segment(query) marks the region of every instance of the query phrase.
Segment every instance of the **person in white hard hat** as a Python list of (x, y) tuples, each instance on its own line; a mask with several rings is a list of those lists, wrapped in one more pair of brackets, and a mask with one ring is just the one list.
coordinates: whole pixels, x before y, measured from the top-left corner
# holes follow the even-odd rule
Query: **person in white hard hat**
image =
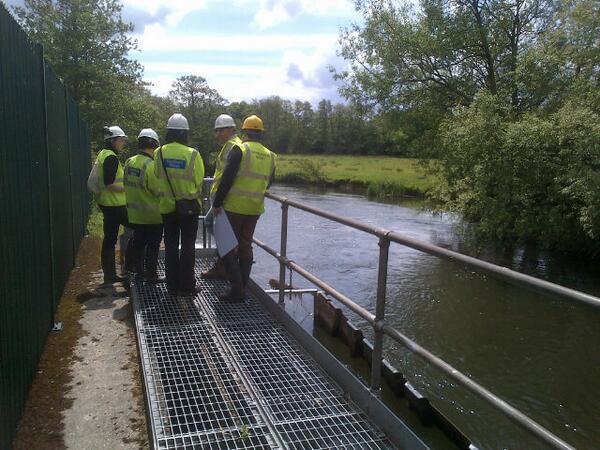
[[(160, 210), (163, 220), (164, 231), (166, 275), (167, 289), (171, 295), (194, 296), (198, 291), (194, 277), (195, 255), (195, 246), (200, 208), (199, 200), (201, 196), (204, 176), (204, 164), (200, 153), (195, 149), (188, 147), (189, 124), (183, 114), (175, 113), (168, 120), (165, 144), (157, 149), (154, 156), (155, 171), (158, 181), (160, 200)], [(181, 251), (178, 249), (181, 240)]]
[(103, 238), (101, 256), (101, 262), (105, 284), (113, 283), (125, 279), (116, 275), (115, 246), (118, 237), (119, 225), (128, 226), (126, 203), (123, 181), (123, 168), (116, 155), (124, 149), (127, 142), (127, 136), (119, 126), (109, 126), (103, 128), (104, 147), (98, 154), (96, 162), (98, 169), (99, 192), (95, 198), (103, 214)]
[(145, 128), (139, 133), (137, 141), (139, 153), (126, 161), (124, 168), (124, 182), (127, 205), (128, 220), (134, 232), (129, 250), (137, 280), (152, 283), (163, 281), (158, 275), (157, 266), (160, 244), (163, 232), (162, 218), (160, 213), (158, 191), (158, 181), (155, 174), (153, 157), (155, 149), (159, 146), (159, 136), (152, 128)]
[[(211, 189), (210, 195), (212, 203), (219, 186), (227, 160), (227, 157), (232, 148), (236, 147), (239, 149), (242, 144), (241, 138), (237, 136), (235, 120), (227, 114), (221, 114), (215, 119), (214, 130), (216, 139), (218, 143), (223, 145), (217, 157), (215, 165), (214, 180)], [(219, 258), (211, 269), (201, 274), (202, 277), (208, 279), (226, 279), (227, 275), (222, 260)]]

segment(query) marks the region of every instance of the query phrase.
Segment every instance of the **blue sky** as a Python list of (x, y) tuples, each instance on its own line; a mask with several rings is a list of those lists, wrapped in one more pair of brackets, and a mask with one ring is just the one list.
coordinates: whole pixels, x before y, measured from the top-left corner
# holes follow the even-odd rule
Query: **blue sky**
[[(346, 63), (336, 56), (340, 29), (361, 20), (351, 0), (232, 0), (228, 1), (202, 0), (123, 0), (123, 15), (126, 20), (133, 22), (140, 51), (132, 52), (131, 56), (144, 66), (144, 79), (152, 84), (151, 90), (158, 95), (167, 95), (173, 80), (181, 75), (192, 74), (202, 76), (229, 101), (249, 100), (274, 95), (290, 99), (308, 100), (316, 104), (322, 97), (336, 102), (341, 100), (327, 65), (344, 68)], [(8, 0), (8, 5), (22, 3), (18, 0)]]

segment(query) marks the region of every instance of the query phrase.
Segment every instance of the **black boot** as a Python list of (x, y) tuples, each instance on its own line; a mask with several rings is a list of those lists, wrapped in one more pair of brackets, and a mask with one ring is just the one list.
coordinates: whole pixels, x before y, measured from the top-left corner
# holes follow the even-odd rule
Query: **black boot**
[(145, 259), (145, 278), (146, 282), (154, 284), (157, 283), (164, 283), (167, 279), (164, 277), (159, 277), (157, 268), (158, 264), (159, 247), (154, 248), (150, 246), (146, 248)]
[(101, 264), (104, 276), (104, 284), (111, 284), (117, 282), (121, 282), (125, 280), (124, 278), (117, 276), (116, 271), (115, 253), (114, 249), (103, 249), (101, 252)]
[(239, 263), (242, 280), (242, 282), (244, 289), (247, 287), (250, 276), (251, 271), (253, 262), (253, 260), (249, 259), (251, 260), (240, 260)]
[(142, 255), (140, 251), (141, 249), (136, 246), (134, 242), (134, 238), (133, 237), (128, 240), (125, 251), (124, 265), (122, 269), (124, 274), (131, 273), (137, 273), (141, 275), (144, 272), (139, 271), (140, 265), (144, 263), (142, 263)]
[(237, 256), (236, 251), (231, 251), (222, 258), (231, 286), (229, 290), (223, 294), (219, 295), (219, 300), (230, 303), (238, 303), (243, 301), (244, 293), (243, 283)]

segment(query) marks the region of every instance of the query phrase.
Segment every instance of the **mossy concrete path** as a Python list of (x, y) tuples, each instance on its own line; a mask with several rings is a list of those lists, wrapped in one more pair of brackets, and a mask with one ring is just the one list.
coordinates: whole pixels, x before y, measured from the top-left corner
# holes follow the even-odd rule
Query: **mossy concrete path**
[(63, 330), (50, 334), (30, 393), (13, 447), (20, 450), (51, 449), (142, 449), (149, 447), (145, 412), (132, 313), (127, 292), (121, 285), (101, 286), (102, 276), (99, 264), (100, 238), (86, 237), (82, 242), (75, 267), (71, 274), (61, 300), (56, 319), (63, 323)]

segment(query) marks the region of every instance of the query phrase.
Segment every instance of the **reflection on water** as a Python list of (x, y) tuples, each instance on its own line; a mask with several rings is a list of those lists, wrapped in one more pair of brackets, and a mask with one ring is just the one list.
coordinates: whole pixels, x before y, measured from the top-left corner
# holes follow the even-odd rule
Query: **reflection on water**
[[(447, 261), (393, 244), (390, 249), (386, 321), (540, 423), (577, 448), (600, 448), (600, 324), (600, 311), (571, 301), (553, 298), (502, 282)], [(408, 205), (391, 205), (372, 202), (360, 196), (275, 186), (271, 192), (333, 212), (396, 231), (411, 237), (465, 253), (596, 295), (600, 294), (600, 276), (596, 267), (588, 262), (555, 258), (530, 247), (501, 252), (490, 249), (474, 251), (475, 246), (459, 236), (452, 216), (424, 213), (414, 201)], [(357, 302), (373, 311), (376, 294), (378, 252), (377, 237), (289, 208), (288, 256), (301, 265)], [(481, 448), (544, 448), (481, 401), (472, 397), (388, 339), (386, 343), (386, 356), (443, 411), (454, 419)], [(258, 224), (256, 237), (279, 250), (281, 205), (267, 199), (265, 212)], [(279, 268), (274, 259), (259, 249), (255, 249), (254, 279), (265, 287), (268, 278), (278, 278)], [(313, 287), (295, 274), (292, 283), (297, 287)], [(366, 329), (358, 318), (353, 321)]]

